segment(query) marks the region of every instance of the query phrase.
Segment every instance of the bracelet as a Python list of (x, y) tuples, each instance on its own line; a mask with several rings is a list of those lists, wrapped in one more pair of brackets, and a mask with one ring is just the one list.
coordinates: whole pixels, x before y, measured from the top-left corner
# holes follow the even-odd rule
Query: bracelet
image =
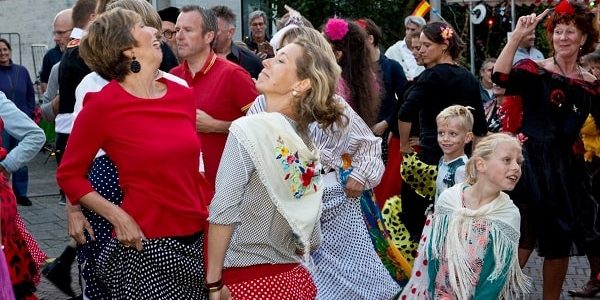
[(223, 287), (224, 285), (222, 279), (219, 279), (218, 281), (211, 283), (205, 283), (205, 289), (207, 289), (209, 293), (215, 292), (219, 292)]

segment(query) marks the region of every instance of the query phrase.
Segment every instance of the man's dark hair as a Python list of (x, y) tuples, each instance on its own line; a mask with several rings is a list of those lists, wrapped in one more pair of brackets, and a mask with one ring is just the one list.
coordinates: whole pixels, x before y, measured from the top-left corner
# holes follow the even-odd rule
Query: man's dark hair
[(206, 33), (210, 31), (216, 32), (217, 30), (216, 18), (214, 13), (210, 10), (205, 9), (197, 5), (186, 5), (181, 8), (181, 12), (183, 13), (195, 11), (201, 15), (203, 23), (203, 33)]
[(72, 19), (74, 27), (83, 29), (87, 27), (89, 20), (90, 16), (95, 13), (96, 7), (96, 0), (77, 0), (72, 9)]
[(234, 27), (236, 27), (236, 16), (230, 8), (226, 6), (220, 5), (219, 6), (215, 6), (210, 9), (214, 14), (215, 14), (216, 18), (220, 18), (227, 22), (229, 24)]

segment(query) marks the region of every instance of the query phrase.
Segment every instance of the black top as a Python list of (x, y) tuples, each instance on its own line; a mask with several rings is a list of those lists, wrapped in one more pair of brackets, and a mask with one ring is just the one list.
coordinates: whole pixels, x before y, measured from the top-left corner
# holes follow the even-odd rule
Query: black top
[[(418, 80), (420, 75), (414, 77), (412, 81), (407, 81), (406, 88), (404, 93), (398, 100), (395, 105), (393, 114), (396, 118), (390, 125), (389, 130), (395, 137), (399, 138), (398, 117), (400, 109), (402, 106), (406, 97), (411, 91), (415, 84)], [(419, 136), (419, 121), (418, 114), (416, 114), (412, 117), (411, 126), (411, 130), (409, 136), (412, 137)]]
[(474, 123), (473, 133), (478, 136), (486, 135), (487, 127), (479, 87), (479, 82), (466, 68), (453, 64), (438, 64), (423, 71), (406, 96), (398, 116), (399, 120), (406, 122), (411, 122), (412, 118), (418, 114), (420, 126), (420, 149), (419, 157), (423, 162), (436, 166), (443, 154), (437, 142), (437, 132), (436, 117), (443, 109), (452, 105), (460, 105), (473, 107)]
[(251, 77), (256, 79), (263, 68), (262, 62), (260, 58), (255, 54), (249, 50), (238, 46), (234, 42), (231, 45), (231, 52), (227, 55), (226, 59), (239, 65), (243, 68), (249, 73)]
[[(259, 52), (258, 51), (258, 45), (253, 39), (251, 33), (250, 36), (249, 36), (244, 39), (244, 43), (248, 46), (249, 50), (255, 53)], [(267, 44), (270, 40), (270, 38), (269, 36), (265, 36), (265, 42), (267, 42)], [(267, 57), (267, 58), (271, 58), (275, 56), (274, 55), (270, 55), (270, 53)]]
[(163, 56), (159, 68), (161, 71), (168, 72), (179, 64), (177, 58), (172, 50), (165, 42), (161, 42), (161, 48)]
[(60, 50), (60, 48), (57, 44), (55, 47), (47, 51), (43, 58), (43, 60), (39, 75), (40, 77), (40, 82), (44, 83), (48, 83), (49, 78), (52, 67), (61, 60), (63, 54)]
[(588, 115), (592, 114), (595, 120), (600, 120), (598, 93), (598, 84), (570, 78), (549, 71), (540, 67), (533, 61), (529, 59), (523, 59), (514, 66), (510, 74), (494, 73), (491, 79), (498, 85), (507, 89), (506, 94), (518, 94), (522, 99), (522, 108), (523, 114), (520, 132), (524, 134), (530, 139), (542, 142), (559, 142), (558, 144), (570, 147), (579, 137), (579, 132)]
[(378, 61), (380, 69), (382, 82), (385, 90), (381, 97), (381, 103), (377, 123), (383, 120), (387, 121), (388, 125), (392, 127), (392, 123), (397, 123), (396, 116), (398, 114), (394, 114), (394, 110), (398, 101), (403, 97), (406, 88), (407, 82), (404, 72), (400, 64), (396, 61), (388, 58), (381, 53)]
[(79, 55), (79, 46), (68, 47), (63, 56), (59, 68), (59, 89), (60, 93), (59, 110), (59, 114), (68, 113), (72, 113), (74, 109), (75, 99), (75, 90), (84, 77), (88, 74), (92, 72)]

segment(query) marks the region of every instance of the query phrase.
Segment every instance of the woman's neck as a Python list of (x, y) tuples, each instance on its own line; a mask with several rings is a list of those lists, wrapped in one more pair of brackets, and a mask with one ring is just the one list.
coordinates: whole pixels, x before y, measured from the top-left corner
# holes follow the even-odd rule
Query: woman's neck
[(464, 201), (465, 207), (472, 209), (478, 209), (483, 206), (491, 202), (499, 196), (500, 192), (497, 188), (490, 187), (492, 186), (485, 184), (480, 178), (476, 183), (469, 187), (464, 191)]
[(265, 108), (266, 112), (277, 112), (285, 115), (295, 121), (297, 120), (297, 115), (293, 112), (292, 107), (292, 100), (290, 96), (284, 95), (269, 95), (265, 94), (266, 104)]
[(574, 57), (564, 57), (555, 55), (553, 58), (553, 62), (555, 66), (555, 70), (562, 75), (568, 77), (580, 77), (581, 71), (578, 62), (577, 57), (573, 56)]
[(161, 71), (157, 71), (152, 73), (148, 72), (132, 73), (126, 76), (124, 80), (120, 83), (124, 89), (133, 95), (139, 98), (148, 99), (154, 99), (162, 97), (164, 93), (164, 89), (159, 88), (156, 81)]

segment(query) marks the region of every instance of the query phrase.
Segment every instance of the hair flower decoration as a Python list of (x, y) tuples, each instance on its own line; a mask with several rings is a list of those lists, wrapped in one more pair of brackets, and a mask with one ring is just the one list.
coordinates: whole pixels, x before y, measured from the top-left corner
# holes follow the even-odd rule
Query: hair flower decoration
[(324, 33), (329, 39), (333, 41), (337, 41), (343, 39), (349, 30), (349, 25), (347, 21), (343, 19), (335, 18), (330, 18), (327, 22), (324, 27)]
[(441, 37), (446, 41), (450, 40), (454, 34), (454, 30), (450, 27), (449, 26), (447, 27), (442, 26), (441, 31)]
[(362, 19), (359, 19), (355, 21), (355, 24), (359, 25), (361, 27), (366, 30), (367, 28), (367, 24), (366, 20)]
[(568, 0), (563, 0), (559, 2), (559, 4), (555, 7), (554, 11), (559, 14), (570, 15), (574, 14), (575, 12), (574, 8)]

